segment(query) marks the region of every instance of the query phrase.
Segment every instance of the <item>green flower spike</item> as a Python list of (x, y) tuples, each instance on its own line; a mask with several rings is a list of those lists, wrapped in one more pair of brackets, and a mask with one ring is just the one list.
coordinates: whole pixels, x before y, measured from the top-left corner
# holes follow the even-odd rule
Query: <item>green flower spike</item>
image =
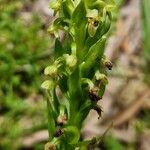
[(99, 138), (93, 138), (88, 141), (84, 141), (80, 136), (83, 123), (86, 118), (91, 110), (94, 109), (98, 114), (100, 118), (102, 110), (101, 107), (97, 105), (98, 101), (104, 96), (105, 88), (108, 83), (107, 74), (107, 70), (112, 68), (110, 62), (103, 60), (104, 56), (105, 44), (107, 40), (109, 34), (108, 33), (111, 25), (112, 17), (113, 5), (112, 0), (52, 0), (50, 6), (54, 11), (55, 18), (47, 31), (55, 37), (54, 54), (54, 63), (45, 68), (44, 73), (47, 77), (48, 80), (44, 81), (42, 85), (46, 92), (48, 116), (48, 120), (49, 142), (45, 146), (45, 150), (75, 150), (77, 149), (82, 150), (86, 150), (92, 146), (93, 150), (97, 145)]

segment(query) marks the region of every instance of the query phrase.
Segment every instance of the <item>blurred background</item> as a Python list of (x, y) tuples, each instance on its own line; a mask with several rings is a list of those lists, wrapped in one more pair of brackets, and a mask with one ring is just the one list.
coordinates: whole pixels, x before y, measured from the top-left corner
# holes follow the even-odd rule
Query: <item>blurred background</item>
[[(43, 91), (39, 88), (43, 80), (43, 70), (52, 60), (53, 38), (48, 35), (47, 30), (48, 26), (52, 19), (53, 12), (48, 9), (49, 0), (0, 0), (0, 150), (42, 150), (48, 138), (47, 126), (46, 107), (43, 95)], [(109, 82), (103, 100), (99, 102), (103, 109), (102, 118), (98, 120), (97, 114), (92, 110), (84, 123), (84, 127), (82, 131), (82, 136), (86, 139), (90, 138), (94, 136), (103, 134), (113, 121), (113, 126), (106, 135), (98, 149), (103, 150), (150, 150), (150, 40), (150, 0), (115, 0), (117, 5), (117, 9), (115, 13), (113, 22), (106, 48), (106, 55), (114, 64), (113, 70), (109, 74)]]

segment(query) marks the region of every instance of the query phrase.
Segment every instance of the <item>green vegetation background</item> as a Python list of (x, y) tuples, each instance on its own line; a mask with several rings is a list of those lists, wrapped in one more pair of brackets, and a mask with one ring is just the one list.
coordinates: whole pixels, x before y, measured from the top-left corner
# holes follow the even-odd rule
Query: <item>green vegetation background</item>
[[(0, 0), (0, 150), (16, 150), (23, 149), (22, 140), (23, 142), (24, 137), (29, 136), (35, 132), (43, 129), (47, 129), (47, 124), (45, 104), (42, 96), (42, 92), (40, 88), (42, 81), (42, 76), (43, 70), (51, 60), (50, 58), (51, 48), (53, 41), (48, 35), (45, 27), (48, 23), (44, 17), (46, 17), (32, 11), (32, 6), (35, 1), (33, 0), (27, 0), (23, 1), (17, 0)], [(104, 150), (124, 150), (127, 146), (121, 143), (115, 138), (111, 136), (105, 138), (104, 143)], [(42, 150), (44, 143), (40, 143), (35, 145), (30, 149)], [(136, 149), (133, 144), (129, 144), (128, 147), (132, 150)], [(27, 11), (30, 19), (26, 19), (25, 15), (22, 15)], [(116, 0), (119, 7), (122, 0)], [(149, 115), (142, 120), (146, 122), (149, 117)], [(149, 43), (144, 47), (148, 50)], [(150, 29), (145, 29), (148, 31)], [(149, 59), (148, 62), (149, 65)]]
[[(42, 71), (49, 60), (50, 62), (49, 56), (50, 50), (50, 46), (52, 42), (46, 32), (44, 19), (38, 13), (38, 15), (33, 12), (26, 13), (28, 9), (32, 9), (33, 2), (29, 1), (20, 1), (16, 0), (12, 1), (0, 1), (0, 150), (18, 150), (22, 142), (21, 138), (41, 129), (47, 128), (46, 122), (45, 107), (42, 96), (42, 91), (40, 90), (40, 86), (42, 82)], [(28, 21), (23, 14), (23, 13), (29, 15)], [(38, 149), (38, 145), (36, 145), (34, 149)]]

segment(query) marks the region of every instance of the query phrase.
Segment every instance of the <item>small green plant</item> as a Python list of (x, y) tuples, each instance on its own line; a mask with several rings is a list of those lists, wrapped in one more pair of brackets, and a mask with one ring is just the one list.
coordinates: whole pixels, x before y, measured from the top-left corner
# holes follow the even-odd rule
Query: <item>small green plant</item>
[(142, 15), (141, 14), (142, 20), (143, 31), (144, 39), (144, 56), (146, 64), (144, 69), (145, 77), (146, 81), (150, 84), (150, 77), (149, 79), (150, 73), (150, 66), (149, 68), (150, 62), (150, 44), (149, 40), (150, 36), (150, 16), (149, 12), (150, 6), (150, 1), (148, 0), (145, 0), (141, 1), (141, 7), (142, 5), (141, 9)]
[(103, 146), (105, 150), (124, 150), (124, 147), (115, 137), (111, 136), (106, 136), (103, 141)]
[(144, 39), (145, 56), (150, 63), (150, 44), (149, 39), (150, 35), (149, 37), (150, 31), (150, 16), (149, 18), (150, 14), (149, 16), (150, 1), (148, 0), (143, 0), (142, 3), (142, 21), (143, 25)]
[(45, 146), (45, 150), (74, 150), (77, 148), (81, 150), (90, 149), (94, 148), (100, 141), (100, 138), (93, 138), (88, 141), (82, 141), (80, 135), (80, 131), (82, 127), (84, 121), (91, 109), (95, 110), (98, 114), (100, 118), (102, 109), (96, 104), (103, 96), (106, 86), (108, 82), (107, 77), (107, 69), (111, 70), (112, 66), (111, 62), (104, 57), (104, 50), (108, 32), (110, 28), (111, 24), (112, 16), (112, 11), (114, 7), (114, 2), (110, 0), (55, 0), (50, 3), (50, 7), (54, 10), (55, 19), (48, 29), (49, 33), (52, 34), (56, 37), (55, 43), (54, 54), (54, 63), (51, 65), (45, 68), (44, 73), (47, 77), (41, 86), (46, 90), (47, 98), (48, 122), (49, 138), (49, 142)]

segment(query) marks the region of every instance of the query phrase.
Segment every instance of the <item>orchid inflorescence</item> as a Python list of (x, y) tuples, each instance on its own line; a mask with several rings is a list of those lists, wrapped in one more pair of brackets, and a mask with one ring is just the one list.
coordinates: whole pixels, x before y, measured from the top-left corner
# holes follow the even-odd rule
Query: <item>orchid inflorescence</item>
[(51, 35), (55, 36), (54, 57), (53, 64), (45, 68), (44, 73), (48, 79), (42, 83), (42, 88), (44, 88), (46, 92), (47, 96), (48, 122), (49, 142), (45, 146), (45, 150), (74, 150), (76, 149), (85, 150), (92, 146), (91, 145), (95, 146), (98, 141), (96, 137), (88, 141), (82, 141), (81, 139), (80, 132), (84, 121), (91, 109), (95, 110), (101, 117), (101, 107), (97, 103), (103, 96), (105, 89), (105, 87), (108, 83), (107, 74), (107, 70), (111, 70), (112, 66), (111, 62), (104, 56), (104, 50), (108, 32), (110, 28), (111, 24), (112, 17), (112, 13), (114, 6), (114, 2), (111, 0), (53, 0), (50, 4), (50, 8), (54, 9), (54, 20), (48, 29), (48, 31)]

